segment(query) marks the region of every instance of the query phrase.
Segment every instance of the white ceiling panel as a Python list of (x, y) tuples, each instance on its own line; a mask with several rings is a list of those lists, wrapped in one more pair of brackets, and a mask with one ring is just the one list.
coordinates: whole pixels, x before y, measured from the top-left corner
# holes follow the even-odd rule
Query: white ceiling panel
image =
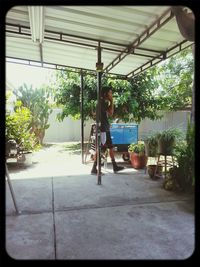
[[(179, 51), (183, 48), (189, 46), (192, 42), (186, 42), (180, 33), (175, 20), (169, 6), (89, 6), (85, 5), (79, 6), (52, 6), (41, 6), (42, 18), (40, 13), (36, 11), (36, 6), (32, 10), (32, 16), (30, 21), (28, 6), (15, 6), (8, 11), (6, 18), (6, 57), (11, 58), (16, 58), (24, 60), (33, 60), (44, 63), (60, 65), (76, 68), (89, 69), (95, 72), (97, 59), (97, 48), (99, 44), (102, 49), (102, 60), (105, 72), (123, 75), (127, 75), (135, 70), (143, 71), (143, 66), (148, 63), (151, 65), (155, 57), (162, 56), (165, 51), (167, 56), (173, 54), (173, 46), (175, 51)], [(44, 38), (31, 38), (38, 33)], [(44, 21), (44, 25), (36, 25), (39, 20)]]

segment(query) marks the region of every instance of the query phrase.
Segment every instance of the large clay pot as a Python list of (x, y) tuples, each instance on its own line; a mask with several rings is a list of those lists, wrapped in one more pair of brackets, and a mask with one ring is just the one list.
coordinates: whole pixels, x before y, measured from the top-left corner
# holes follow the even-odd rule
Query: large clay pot
[(148, 158), (145, 154), (141, 155), (140, 155), (137, 153), (132, 152), (131, 151), (130, 156), (131, 166), (132, 164), (133, 168), (138, 169), (142, 169), (146, 166)]

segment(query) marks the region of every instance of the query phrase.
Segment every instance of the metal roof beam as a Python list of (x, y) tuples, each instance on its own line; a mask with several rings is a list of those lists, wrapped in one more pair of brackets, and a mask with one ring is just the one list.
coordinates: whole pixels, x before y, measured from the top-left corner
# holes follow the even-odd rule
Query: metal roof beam
[[(115, 46), (120, 46), (126, 48), (127, 46), (123, 44), (109, 41), (106, 41), (99, 39), (92, 38), (81, 36), (69, 34), (56, 32), (51, 30), (52, 31), (48, 30), (45, 30), (45, 33), (55, 34), (59, 35), (62, 34), (62, 36), (70, 37), (79, 39), (83, 39), (84, 40), (97, 42), (96, 46), (98, 46), (99, 41), (100, 42), (102, 47), (102, 43), (107, 44), (109, 44)], [(136, 49), (150, 52), (159, 53), (162, 51), (152, 49), (144, 48), (139, 48), (139, 47)]]
[[(184, 49), (192, 45), (191, 43), (184, 47), (183, 46), (182, 48), (183, 44), (187, 43), (187, 40), (185, 40), (180, 43), (176, 45), (159, 55), (155, 57), (150, 61), (144, 64), (140, 67), (125, 75), (113, 73), (102, 73), (105, 75), (113, 75), (117, 77), (111, 77), (114, 79), (119, 79), (124, 80), (135, 77), (136, 76), (142, 72), (147, 70), (149, 68), (157, 64), (163, 60), (169, 58)], [(42, 59), (42, 63), (35, 60), (30, 60), (18, 58), (7, 57), (7, 62), (18, 64), (28, 65), (36, 67), (41, 67), (45, 68), (58, 70), (62, 70), (66, 68), (75, 69), (73, 70), (68, 70), (66, 71), (79, 73), (81, 71), (90, 72), (91, 75), (95, 75), (96, 77), (96, 71), (94, 70), (81, 68), (70, 66), (59, 64), (49, 63), (45, 62), (44, 63)], [(168, 55), (168, 53), (174, 50), (175, 50), (175, 52)], [(22, 62), (17, 62), (13, 60), (18, 60)], [(36, 64), (32, 64), (31, 62), (35, 63)], [(175, 49), (178, 48), (177, 50)]]
[[(106, 41), (90, 38), (82, 37), (74, 35), (57, 32), (53, 31), (45, 30), (44, 33), (44, 39), (50, 40), (54, 40), (71, 43), (84, 46), (92, 47), (96, 48), (98, 42), (101, 42), (102, 49), (107, 50), (109, 50), (115, 52), (122, 52), (121, 50), (114, 48), (109, 48), (102, 45), (102, 43), (107, 44), (109, 44), (115, 46), (120, 46), (124, 48), (126, 48), (126, 45), (118, 43), (114, 43), (112, 42)], [(6, 29), (6, 32), (17, 34), (25, 35), (27, 36), (31, 36), (30, 29), (29, 27), (25, 26), (18, 25), (9, 23), (7, 23), (6, 26), (16, 28), (16, 30), (12, 29)], [(71, 37), (76, 39), (80, 39), (89, 41), (93, 41), (97, 43), (92, 45), (93, 44), (83, 43), (79, 42), (70, 40), (63, 40), (63, 37)], [(151, 49), (137, 47), (137, 50), (139, 50), (156, 53), (161, 53), (162, 51)], [(154, 56), (144, 53), (146, 54), (137, 53), (133, 51), (132, 53), (128, 53), (147, 57), (152, 57)], [(46, 33), (57, 35), (57, 39), (56, 37), (45, 36), (45, 32)]]
[[(65, 43), (69, 43), (78, 45), (88, 47), (96, 48), (96, 45), (86, 44), (78, 42), (70, 41), (61, 39), (63, 38), (61, 37), (60, 39), (56, 39), (51, 37), (44, 37), (45, 40), (51, 40), (60, 42)], [(138, 53), (133, 51), (133, 52), (129, 54), (136, 55), (143, 57), (147, 57), (151, 58), (155, 57), (153, 55), (145, 54)], [(121, 50), (117, 49), (110, 48), (102, 46), (102, 50), (104, 50), (114, 52), (121, 52)], [(19, 35), (31, 36), (30, 35), (29, 33), (17, 33), (13, 31), (8, 30), (7, 32), (12, 33)], [(41, 50), (40, 51), (41, 53)]]
[[(59, 70), (63, 70), (67, 68), (73, 69), (75, 70), (66, 70), (70, 72), (80, 73), (80, 71), (90, 72), (90, 74), (96, 76), (96, 70), (94, 70), (82, 68), (70, 66), (59, 64), (50, 63), (46, 62), (41, 63), (41, 62), (35, 60), (31, 60), (23, 59), (19, 58), (7, 57), (7, 62), (10, 63), (25, 65), (37, 67), (41, 67), (49, 69)], [(109, 73), (108, 76), (113, 75), (117, 77), (111, 77), (114, 79), (127, 79), (126, 75), (119, 74), (113, 73)], [(17, 62), (14, 60), (18, 60)]]
[(43, 64), (43, 50), (41, 42), (39, 45), (40, 53), (40, 59), (42, 66)]
[[(191, 43), (183, 48), (182, 49), (182, 45), (188, 41), (186, 40), (185, 40), (180, 43), (176, 45), (159, 55), (155, 57), (151, 60), (126, 75), (127, 78), (132, 78), (136, 76), (142, 72), (164, 60), (168, 58), (169, 58), (182, 50), (187, 48), (188, 47), (192, 45)], [(168, 56), (169, 52), (173, 51), (174, 50), (176, 51)], [(175, 49), (178, 48), (177, 50)]]
[(164, 12), (161, 16), (148, 27), (137, 39), (133, 41), (133, 43), (127, 46), (115, 59), (104, 68), (104, 72), (107, 73), (119, 63), (129, 54), (133, 52), (137, 47), (138, 50), (138, 46), (142, 43), (147, 39), (159, 29), (171, 19), (174, 17), (173, 13), (171, 12), (171, 8), (170, 8)]

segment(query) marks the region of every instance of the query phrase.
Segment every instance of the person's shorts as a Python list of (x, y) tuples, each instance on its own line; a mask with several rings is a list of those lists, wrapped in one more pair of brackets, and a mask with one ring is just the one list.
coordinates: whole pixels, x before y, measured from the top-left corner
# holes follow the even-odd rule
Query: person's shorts
[[(109, 148), (113, 148), (113, 146), (111, 136), (110, 131), (105, 131), (107, 132), (101, 132), (101, 148), (103, 153), (107, 148), (111, 149)], [(95, 148), (97, 145), (97, 137), (96, 135), (95, 142)], [(105, 135), (106, 133), (106, 137)], [(106, 138), (106, 142), (105, 140)]]

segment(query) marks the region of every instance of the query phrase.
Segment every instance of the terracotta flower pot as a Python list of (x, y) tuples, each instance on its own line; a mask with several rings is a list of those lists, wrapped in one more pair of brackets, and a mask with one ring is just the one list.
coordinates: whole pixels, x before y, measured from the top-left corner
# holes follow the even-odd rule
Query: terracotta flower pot
[(138, 169), (142, 169), (146, 166), (148, 157), (144, 154), (142, 155), (138, 155), (140, 154), (132, 152), (131, 151), (130, 156), (131, 166), (132, 164), (133, 168)]

